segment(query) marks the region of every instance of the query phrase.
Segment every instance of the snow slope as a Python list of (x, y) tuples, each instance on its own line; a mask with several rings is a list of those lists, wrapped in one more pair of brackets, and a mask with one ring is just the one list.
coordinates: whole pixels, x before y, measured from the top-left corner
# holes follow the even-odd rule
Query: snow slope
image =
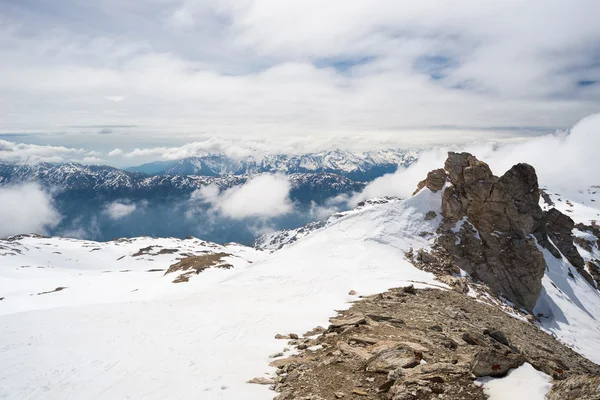
[[(318, 325), (326, 325), (330, 316), (356, 298), (348, 294), (349, 290), (370, 294), (414, 282), (416, 286), (439, 285), (431, 274), (414, 268), (404, 257), (404, 250), (430, 245), (419, 233), (435, 231), (440, 219), (424, 221), (425, 212), (433, 210), (439, 213), (440, 195), (425, 189), (406, 201), (357, 210), (260, 261), (249, 263), (241, 260), (260, 258), (262, 253), (251, 249), (236, 248), (240, 266), (227, 270), (211, 269), (182, 284), (172, 284), (169, 278), (147, 272), (157, 261), (129, 260), (126, 267), (136, 273), (115, 273), (123, 267), (114, 257), (124, 253), (113, 244), (92, 252), (76, 241), (60, 244), (77, 248), (61, 254), (51, 252), (55, 239), (48, 239), (47, 250), (26, 240), (24, 246), (41, 248), (2, 258), (11, 262), (0, 266), (0, 293), (10, 293), (0, 304), (0, 355), (3, 367), (0, 371), (0, 399), (25, 399), (270, 399), (273, 395), (266, 387), (244, 383), (249, 379), (271, 372), (268, 355), (281, 350), (285, 344), (273, 338), (276, 333), (302, 333)], [(30, 294), (59, 285), (70, 286), (63, 291), (34, 296), (36, 300), (24, 301)], [(17, 269), (26, 258), (33, 268)], [(34, 264), (55, 268), (33, 269)], [(82, 290), (74, 290), (82, 282)]]
[[(595, 362), (600, 364), (600, 292), (589, 284), (565, 258), (557, 259), (546, 250), (540, 247), (546, 260), (547, 268), (543, 281), (543, 289), (534, 312), (541, 315), (542, 327), (586, 357)], [(600, 219), (600, 191), (596, 187), (575, 192), (564, 190), (546, 190), (554, 204), (553, 206), (541, 202), (545, 210), (554, 207), (569, 216), (577, 223), (589, 224), (593, 221)], [(591, 254), (577, 246), (580, 253), (585, 259), (600, 258), (600, 254)], [(575, 229), (573, 233), (577, 236), (589, 236)], [(573, 275), (572, 279), (569, 274)]]
[(526, 363), (519, 368), (511, 370), (505, 377), (499, 378), (486, 377), (477, 379), (477, 383), (483, 386), (485, 394), (489, 396), (489, 400), (544, 400), (551, 388), (552, 378), (544, 373), (535, 369), (531, 364)]

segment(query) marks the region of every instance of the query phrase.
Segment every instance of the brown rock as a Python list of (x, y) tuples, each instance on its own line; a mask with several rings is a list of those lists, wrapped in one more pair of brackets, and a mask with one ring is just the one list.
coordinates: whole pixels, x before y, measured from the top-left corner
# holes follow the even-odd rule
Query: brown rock
[(516, 164), (499, 179), (492, 174), (489, 166), (467, 153), (450, 153), (444, 167), (453, 186), (445, 190), (442, 197), (442, 214), (445, 219), (440, 229), (441, 234), (437, 241), (453, 258), (454, 262), (473, 277), (488, 284), (491, 289), (530, 311), (535, 305), (542, 287), (541, 281), (546, 265), (543, 255), (538, 249), (533, 236), (545, 237), (545, 216), (539, 205), (539, 189), (535, 170), (527, 164)]
[(427, 187), (429, 189), (433, 192), (437, 192), (443, 188), (446, 182), (447, 178), (446, 172), (442, 169), (437, 169), (429, 172), (426, 179), (418, 184), (417, 189), (413, 194), (418, 193), (423, 187)]
[(369, 372), (374, 372), (387, 373), (390, 371), (400, 368), (412, 368), (419, 364), (419, 361), (412, 350), (405, 348), (401, 348), (393, 350), (387, 350), (377, 354), (368, 360), (365, 370)]
[(275, 383), (274, 379), (262, 377), (257, 377), (248, 381), (247, 383), (265, 385), (271, 385)]
[(514, 353), (511, 351), (501, 351), (494, 348), (488, 348), (478, 352), (475, 356), (471, 364), (471, 371), (475, 376), (480, 377), (486, 376), (499, 377), (504, 376), (511, 369), (521, 366), (525, 361), (524, 357), (520, 354)]
[(577, 376), (572, 376), (562, 381), (555, 382), (547, 396), (547, 400), (577, 400), (581, 399), (590, 400), (600, 400), (600, 376), (582, 375), (575, 375)]
[(365, 317), (362, 315), (356, 315), (345, 318), (333, 318), (330, 320), (331, 324), (330, 327), (333, 328), (337, 328), (345, 326), (364, 324), (365, 322)]

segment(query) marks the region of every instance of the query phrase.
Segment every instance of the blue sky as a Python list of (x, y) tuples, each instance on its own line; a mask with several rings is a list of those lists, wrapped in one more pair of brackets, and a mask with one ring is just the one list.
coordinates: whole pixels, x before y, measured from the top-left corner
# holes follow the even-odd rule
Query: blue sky
[(308, 151), (340, 146), (367, 150), (371, 147), (412, 146), (491, 140), (510, 140), (568, 128), (587, 115), (600, 111), (600, 24), (595, 20), (600, 13), (600, 2), (593, 0), (473, 0), (401, 2), (396, 0), (148, 0), (2, 0), (0, 4), (0, 140), (81, 149), (99, 154), (87, 157), (89, 161), (124, 163), (122, 155), (109, 157), (107, 153), (119, 147), (124, 155), (136, 148), (145, 149), (180, 146), (217, 137), (222, 143), (259, 142), (271, 151), (295, 151), (302, 142)]

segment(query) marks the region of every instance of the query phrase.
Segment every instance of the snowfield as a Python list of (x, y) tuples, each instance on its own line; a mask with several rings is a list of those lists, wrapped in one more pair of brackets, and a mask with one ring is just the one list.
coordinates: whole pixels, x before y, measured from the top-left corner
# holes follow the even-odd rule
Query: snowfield
[[(426, 189), (406, 201), (381, 205), (350, 213), (327, 226), (271, 255), (238, 245), (221, 246), (190, 240), (140, 238), (125, 242), (98, 243), (65, 239), (26, 238), (12, 242), (1, 241), (0, 293), (5, 299), (0, 302), (0, 398), (5, 399), (268, 399), (274, 396), (268, 387), (244, 383), (250, 379), (273, 372), (268, 355), (282, 350), (286, 342), (273, 339), (276, 333), (303, 333), (318, 325), (326, 326), (337, 309), (345, 308), (357, 297), (347, 294), (351, 289), (365, 295), (413, 283), (416, 287), (443, 286), (430, 274), (415, 268), (404, 257), (405, 250), (429, 246), (428, 239), (420, 236), (421, 232), (435, 232), (440, 218), (425, 222), (424, 214), (431, 209), (439, 213), (441, 196)], [(165, 248), (186, 247), (177, 253), (207, 251), (232, 253), (228, 260), (235, 267), (227, 270), (215, 268), (202, 272), (186, 283), (173, 284), (173, 277), (150, 269), (165, 269), (178, 258), (176, 253), (130, 257), (142, 248), (159, 244)], [(67, 287), (61, 291), (42, 294), (58, 287)]]
[[(404, 251), (430, 247), (440, 222), (441, 192), (434, 194), (426, 188), (407, 200), (373, 205), (347, 212), (308, 232), (286, 232), (284, 248), (270, 253), (235, 244), (219, 245), (198, 240), (135, 238), (101, 243), (62, 238), (22, 237), (0, 241), (0, 374), (0, 399), (271, 399), (274, 394), (265, 386), (246, 384), (248, 380), (274, 373), (269, 355), (283, 351), (287, 341), (274, 339), (275, 334), (303, 333), (319, 325), (327, 326), (329, 318), (358, 298), (350, 290), (366, 295), (405, 285), (447, 287), (435, 280), (433, 275), (417, 269), (405, 259)], [(544, 250), (548, 268), (543, 279), (543, 290), (535, 311), (542, 314), (542, 327), (593, 361), (600, 362), (600, 325), (596, 319), (600, 314), (600, 295), (563, 259), (556, 259)], [(548, 389), (547, 378), (525, 365), (501, 380), (482, 381), (491, 398), (500, 398), (507, 388), (533, 381), (528, 399), (542, 398)], [(173, 283), (176, 273), (164, 275), (167, 268), (183, 256), (225, 253), (223, 260), (234, 268), (209, 268), (184, 283)], [(589, 222), (591, 205), (581, 206), (564, 200), (576, 222)], [(424, 217), (429, 210), (439, 215), (428, 222)], [(600, 257), (580, 249), (585, 258)], [(569, 268), (576, 276), (569, 278)]]

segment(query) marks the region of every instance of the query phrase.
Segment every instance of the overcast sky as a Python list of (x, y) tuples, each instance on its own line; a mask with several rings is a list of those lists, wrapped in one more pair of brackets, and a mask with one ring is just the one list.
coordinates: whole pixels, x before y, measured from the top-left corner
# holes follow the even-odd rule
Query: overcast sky
[(417, 146), (491, 140), (514, 140), (570, 127), (583, 117), (600, 111), (600, 0), (328, 0), (0, 0), (0, 141), (0, 150), (31, 151), (32, 147), (17, 143), (53, 146), (42, 151), (90, 162), (126, 163), (126, 155), (136, 148), (174, 147), (215, 137), (220, 144), (253, 142), (274, 151), (310, 151), (343, 146), (352, 150), (396, 146)]

